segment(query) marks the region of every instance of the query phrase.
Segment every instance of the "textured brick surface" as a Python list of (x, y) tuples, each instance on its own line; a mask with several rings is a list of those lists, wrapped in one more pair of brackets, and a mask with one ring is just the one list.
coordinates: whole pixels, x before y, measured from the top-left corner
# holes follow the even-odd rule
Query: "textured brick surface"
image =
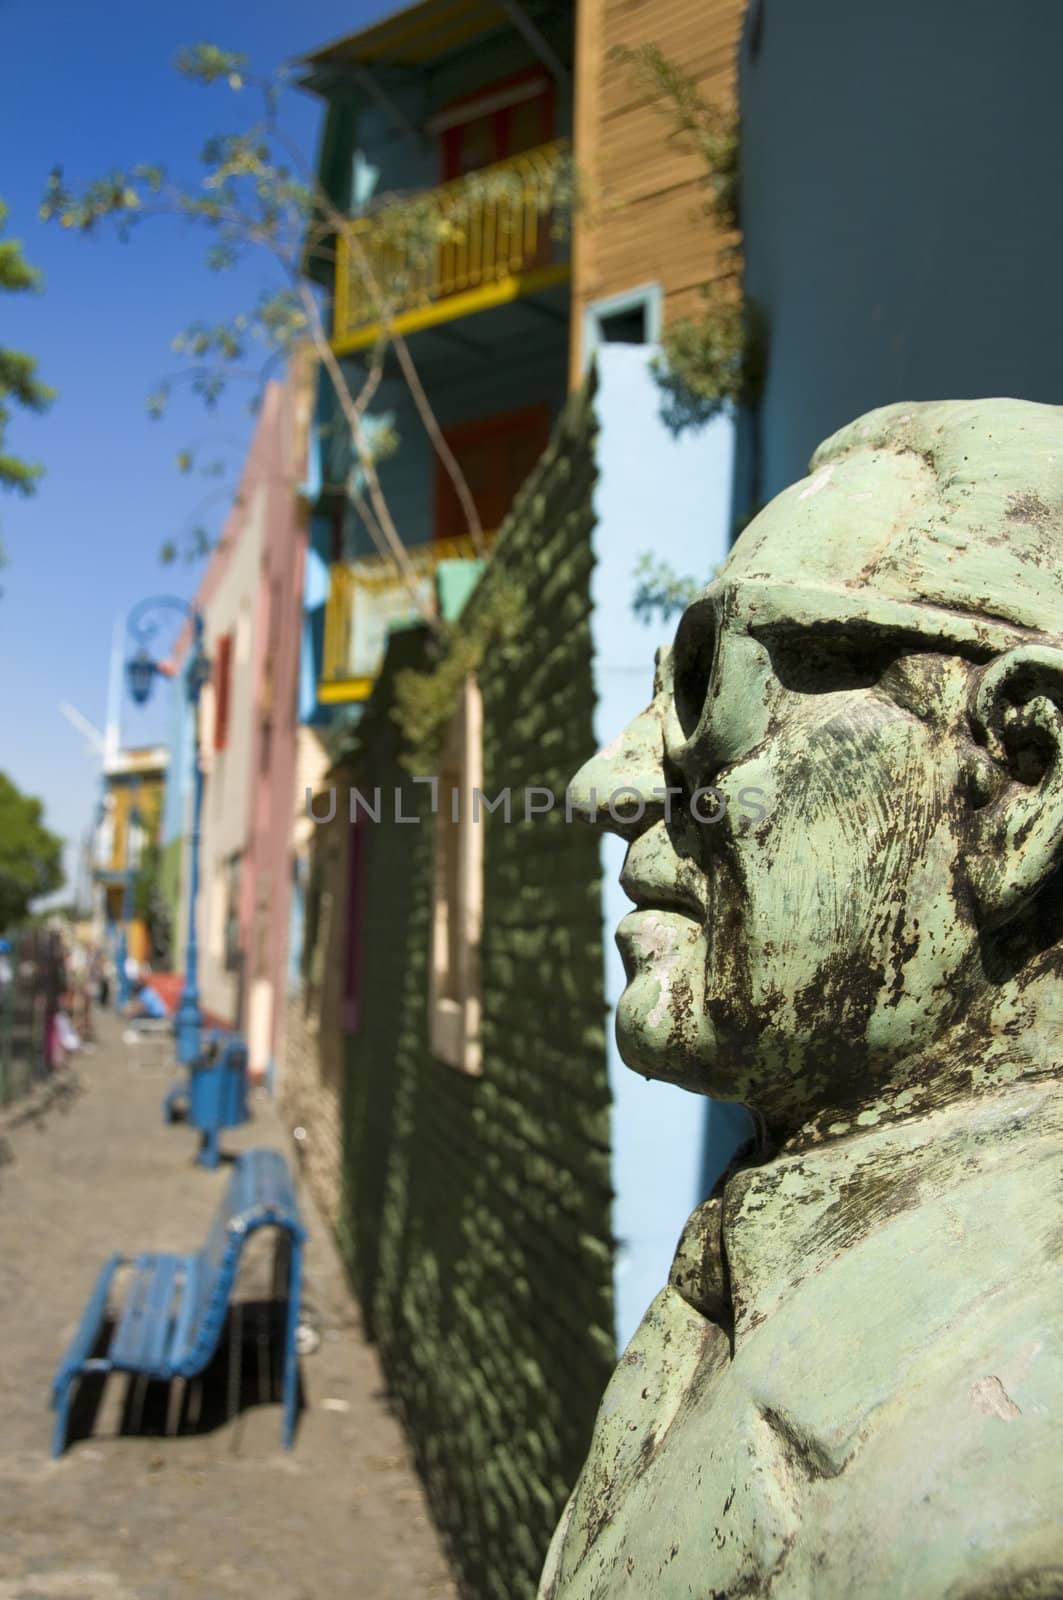
[(342, 1093), (347, 1041), (338, 1023), (343, 953), (344, 887), (347, 881), (347, 833), (338, 808), (335, 822), (315, 830), (308, 930), (309, 958), (304, 964), (304, 982), (297, 993), (289, 995), (285, 1009), (280, 1100), (289, 1127), (303, 1129), (301, 1145), (303, 1170), (321, 1208), (334, 1228), (339, 1227), (342, 1154)]
[[(466, 1594), (508, 1600), (532, 1595), (551, 1533), (582, 1461), (597, 1405), (613, 1362), (612, 1253), (598, 849), (591, 831), (564, 821), (563, 808), (525, 824), (516, 796), (513, 823), (486, 818), (482, 966), (484, 1071), (472, 1079), (432, 1059), (426, 1025), (434, 828), (384, 822), (369, 829), (365, 863), (366, 914), (360, 1030), (349, 1038), (343, 1097), (342, 1183), (337, 1202), (329, 1176), (319, 1178), (322, 1203), (337, 1205), (340, 1242)], [(467, 617), (490, 602), (491, 585), (508, 576), (526, 593), (526, 618), (515, 646), (490, 653), (480, 675), (484, 709), (484, 791), (493, 796), (503, 785), (552, 787), (558, 795), (593, 748), (589, 578), (594, 418), (587, 395), (571, 402), (538, 472), (524, 489)], [(423, 634), (397, 638), (362, 726), (361, 750), (349, 779), (364, 788), (406, 785), (408, 812), (418, 791), (400, 766), (401, 736), (390, 713), (393, 671), (424, 654)], [(346, 827), (341, 815), (320, 841)]]

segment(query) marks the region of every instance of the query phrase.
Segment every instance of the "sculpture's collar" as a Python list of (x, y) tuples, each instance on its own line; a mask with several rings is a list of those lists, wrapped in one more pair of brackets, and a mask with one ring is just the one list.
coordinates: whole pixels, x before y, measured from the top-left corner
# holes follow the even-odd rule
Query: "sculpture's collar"
[(740, 1171), (727, 1184), (720, 1209), (722, 1223), (716, 1233), (725, 1261), (736, 1341), (771, 1314), (790, 1291), (901, 1212), (914, 1210), (960, 1186), (992, 1182), (994, 1170), (1013, 1169), (1049, 1140), (1058, 1149), (1063, 1138), (1063, 1083), (1044, 1078), (1012, 1084), (1007, 1089), (791, 1154), (782, 1154), (764, 1166)]

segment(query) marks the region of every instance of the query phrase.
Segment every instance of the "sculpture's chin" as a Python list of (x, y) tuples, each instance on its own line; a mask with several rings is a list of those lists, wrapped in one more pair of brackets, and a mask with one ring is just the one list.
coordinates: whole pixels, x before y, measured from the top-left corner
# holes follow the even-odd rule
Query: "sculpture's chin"
[(713, 1093), (708, 1080), (712, 1077), (716, 1059), (715, 1039), (711, 1024), (703, 1009), (686, 1003), (658, 1018), (656, 1009), (661, 991), (660, 977), (652, 969), (638, 973), (630, 980), (619, 1001), (616, 1016), (616, 1035), (619, 1052), (626, 1065), (643, 1076), (675, 1084), (698, 1093)]
[(633, 911), (621, 921), (616, 934), (628, 981), (617, 1008), (617, 1041), (622, 1058), (634, 1071), (696, 1090), (704, 1088), (701, 1079), (706, 1055), (715, 1056), (714, 1039), (705, 1004), (705, 938), (703, 925), (679, 911), (644, 908)]

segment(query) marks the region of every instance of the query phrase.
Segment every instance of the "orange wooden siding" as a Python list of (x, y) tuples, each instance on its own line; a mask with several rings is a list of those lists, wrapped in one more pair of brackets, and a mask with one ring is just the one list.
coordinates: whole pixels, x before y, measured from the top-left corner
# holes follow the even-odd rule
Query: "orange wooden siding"
[(573, 307), (571, 373), (573, 385), (582, 376), (582, 316), (588, 304), (655, 282), (663, 287), (665, 323), (698, 312), (700, 286), (719, 275), (719, 247), (730, 241), (703, 211), (708, 196), (700, 159), (676, 149), (666, 108), (647, 98), (632, 67), (609, 59), (613, 47), (653, 44), (695, 78), (706, 98), (733, 106), (736, 92), (736, 60), (745, 0), (580, 0), (578, 15), (575, 150), (577, 168), (588, 185), (589, 202), (575, 220), (573, 246)]

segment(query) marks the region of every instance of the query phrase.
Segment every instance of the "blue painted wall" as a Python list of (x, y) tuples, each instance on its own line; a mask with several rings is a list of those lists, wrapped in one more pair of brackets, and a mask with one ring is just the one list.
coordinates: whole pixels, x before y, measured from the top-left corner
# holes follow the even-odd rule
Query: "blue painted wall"
[(1063, 403), (1063, 302), (1057, 278), (1063, 239), (1059, 186), (1063, 155), (1063, 7), (1038, 0), (933, 0), (895, 0), (888, 6), (857, 5), (845, 0), (753, 0), (741, 50), (742, 204), (748, 291), (768, 312), (771, 364), (761, 410), (762, 495), (766, 498), (803, 474), (816, 443), (874, 405), (903, 400), (1009, 395)]
[[(607, 344), (598, 352), (599, 478), (595, 495), (595, 566), (592, 585), (596, 688), (599, 696), (595, 733), (600, 745), (606, 745), (650, 699), (656, 648), (673, 629), (645, 625), (632, 615), (636, 564), (647, 549), (682, 573), (707, 578), (727, 552), (732, 488), (733, 424), (722, 418), (700, 432), (675, 439), (659, 420), (660, 394), (649, 370), (650, 348)], [(655, 1294), (665, 1282), (682, 1226), (746, 1132), (746, 1115), (739, 1109), (714, 1105), (683, 1090), (642, 1079), (621, 1062), (610, 1025), (608, 1032), (609, 1072), (614, 1101), (612, 1150), (615, 1236), (618, 1242), (615, 1292), (618, 1345), (626, 1345)], [(625, 852), (623, 841), (610, 836), (603, 840), (603, 922), (606, 932), (606, 999), (613, 1012), (625, 985), (623, 967), (611, 935), (631, 905), (618, 883)]]

